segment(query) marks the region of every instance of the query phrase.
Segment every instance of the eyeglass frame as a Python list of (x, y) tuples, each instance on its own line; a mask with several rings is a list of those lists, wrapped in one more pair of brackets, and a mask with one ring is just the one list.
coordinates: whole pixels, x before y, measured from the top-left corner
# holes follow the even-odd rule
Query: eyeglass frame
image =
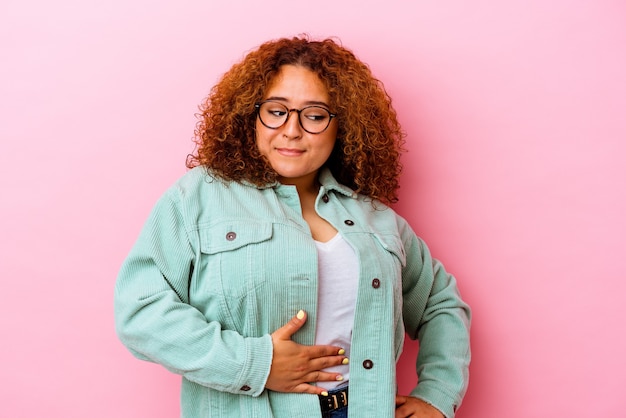
[[(296, 109), (294, 108), (290, 109), (285, 105), (275, 100), (266, 100), (259, 102), (255, 103), (254, 106), (257, 116), (263, 125), (269, 129), (275, 130), (280, 128), (284, 126), (288, 121), (291, 113), (295, 111), (298, 115), (298, 122), (301, 128), (306, 132), (310, 134), (315, 135), (320, 134), (327, 130), (330, 125), (332, 121), (338, 114), (332, 112), (328, 109), (322, 106), (318, 105), (314, 105), (306, 106), (300, 109)], [(303, 125), (301, 118), (301, 112), (310, 108), (319, 108), (324, 110), (329, 113), (329, 118), (327, 126), (319, 132), (312, 132), (306, 129)], [(276, 127), (272, 127), (267, 125), (263, 120), (260, 114), (260, 107), (265, 103), (276, 103), (284, 107), (287, 111), (287, 115), (284, 122), (280, 125)]]

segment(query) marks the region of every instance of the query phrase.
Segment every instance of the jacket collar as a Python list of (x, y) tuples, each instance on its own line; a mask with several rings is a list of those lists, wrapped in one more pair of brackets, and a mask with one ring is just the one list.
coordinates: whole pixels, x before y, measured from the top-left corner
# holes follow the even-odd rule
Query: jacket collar
[(348, 187), (339, 183), (334, 177), (331, 172), (329, 168), (323, 167), (320, 171), (319, 177), (319, 181), (321, 185), (320, 193), (325, 193), (325, 191), (335, 191), (348, 197), (356, 199), (358, 194)]
[[(321, 185), (320, 190), (320, 194), (323, 194), (329, 191), (333, 191), (354, 199), (358, 198), (358, 194), (348, 187), (339, 183), (334, 177), (329, 168), (323, 166), (320, 170), (318, 179)], [(241, 182), (243, 184), (260, 189), (279, 188), (283, 186), (281, 183), (277, 182), (270, 184), (261, 186), (257, 186), (245, 180)]]

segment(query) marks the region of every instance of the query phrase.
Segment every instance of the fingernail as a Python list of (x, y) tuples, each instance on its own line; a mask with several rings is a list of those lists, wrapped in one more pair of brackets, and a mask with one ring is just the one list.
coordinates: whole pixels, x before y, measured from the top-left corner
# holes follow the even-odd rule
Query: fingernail
[(338, 355), (342, 355), (345, 354), (345, 350), (343, 348), (338, 351)]
[(344, 360), (343, 358), (342, 364), (345, 365), (349, 364), (349, 360), (350, 359), (346, 358)]
[(299, 319), (303, 319), (305, 315), (304, 311), (302, 310), (301, 310), (297, 313), (296, 317)]
[(328, 392), (326, 391), (324, 391), (320, 394), (323, 396), (328, 396)]
[(343, 380), (343, 376), (342, 375), (338, 375), (336, 378), (337, 381), (341, 381)]

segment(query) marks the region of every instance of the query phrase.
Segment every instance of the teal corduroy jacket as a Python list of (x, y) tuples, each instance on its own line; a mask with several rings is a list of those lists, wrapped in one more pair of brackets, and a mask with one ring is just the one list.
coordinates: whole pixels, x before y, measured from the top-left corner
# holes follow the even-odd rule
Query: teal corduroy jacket
[[(262, 188), (239, 182), (226, 184), (209, 176), (204, 167), (190, 170), (160, 198), (120, 271), (115, 287), (115, 320), (119, 338), (137, 358), (155, 362), (182, 376), (181, 413), (184, 418), (267, 418), (320, 417), (319, 402), (316, 395), (273, 392), (264, 388), (272, 361), (271, 333), (286, 323), (300, 308), (308, 312), (307, 324), (292, 338), (300, 344), (314, 344), (317, 307), (317, 252), (308, 226), (301, 214), (299, 199), (295, 187), (277, 184)], [(356, 252), (360, 266), (351, 349), (349, 417), (394, 417), (396, 386), (396, 362), (402, 350), (405, 333), (420, 340), (417, 370), (419, 382), (410, 395), (423, 399), (451, 418), (462, 400), (468, 384), (470, 311), (459, 295), (454, 277), (447, 273), (402, 217), (381, 203), (374, 203), (337, 182), (326, 168), (320, 173), (321, 186), (316, 203), (317, 213), (333, 225)]]

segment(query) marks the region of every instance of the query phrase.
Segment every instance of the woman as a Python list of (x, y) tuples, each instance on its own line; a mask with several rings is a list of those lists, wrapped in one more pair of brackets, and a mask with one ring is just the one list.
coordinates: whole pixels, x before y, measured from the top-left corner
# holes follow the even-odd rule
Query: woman
[[(182, 376), (181, 407), (183, 417), (452, 417), (460, 404), (468, 383), (469, 345), (469, 307), (460, 299), (454, 278), (445, 272), (405, 221), (385, 204), (396, 201), (402, 133), (385, 89), (350, 51), (331, 40), (316, 42), (301, 37), (267, 42), (233, 66), (213, 89), (204, 103), (196, 134), (199, 149), (187, 162), (190, 169), (157, 203), (119, 275), (115, 292), (117, 330), (122, 341), (137, 357), (159, 363)], [(419, 384), (408, 396), (397, 396), (395, 368), (405, 333), (421, 341), (417, 364)]]

